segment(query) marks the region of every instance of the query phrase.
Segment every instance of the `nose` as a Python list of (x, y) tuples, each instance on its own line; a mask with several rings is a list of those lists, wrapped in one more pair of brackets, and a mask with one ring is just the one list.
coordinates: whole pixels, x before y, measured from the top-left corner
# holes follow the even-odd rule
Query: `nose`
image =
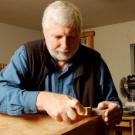
[(63, 49), (67, 49), (68, 47), (68, 39), (65, 35), (62, 39), (61, 44), (61, 46)]

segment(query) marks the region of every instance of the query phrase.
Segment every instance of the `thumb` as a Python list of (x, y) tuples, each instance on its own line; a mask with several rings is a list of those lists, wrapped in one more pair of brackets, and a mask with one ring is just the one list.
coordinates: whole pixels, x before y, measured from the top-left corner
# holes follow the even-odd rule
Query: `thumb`
[(79, 102), (75, 107), (76, 110), (79, 115), (85, 115), (86, 114), (86, 110), (83, 106), (83, 104), (82, 106)]
[(108, 106), (107, 102), (104, 101), (99, 103), (97, 108), (101, 110), (103, 109), (107, 109), (108, 107)]
[(69, 99), (68, 105), (69, 103), (71, 107), (76, 110), (77, 114), (80, 115), (84, 115), (86, 110), (85, 107), (83, 107), (82, 103), (81, 105), (79, 101), (73, 98), (70, 100)]

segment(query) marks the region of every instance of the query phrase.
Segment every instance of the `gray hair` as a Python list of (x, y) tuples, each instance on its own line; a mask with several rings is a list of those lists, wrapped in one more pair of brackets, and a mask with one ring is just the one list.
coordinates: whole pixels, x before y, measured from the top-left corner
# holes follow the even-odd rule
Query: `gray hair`
[(48, 5), (44, 12), (42, 20), (42, 25), (43, 29), (48, 27), (49, 23), (49, 21), (50, 19), (54, 21), (63, 25), (75, 26), (79, 32), (81, 31), (82, 19), (82, 18), (81, 14), (79, 10), (76, 6), (71, 3), (67, 1), (59, 0), (60, 1), (56, 1)]

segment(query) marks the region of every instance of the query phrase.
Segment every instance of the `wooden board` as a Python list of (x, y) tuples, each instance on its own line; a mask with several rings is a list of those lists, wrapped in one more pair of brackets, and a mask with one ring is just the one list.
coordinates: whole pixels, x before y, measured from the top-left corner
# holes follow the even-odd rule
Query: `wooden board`
[(68, 135), (87, 135), (87, 133), (92, 133), (92, 135), (99, 135), (103, 129), (99, 128), (101, 127), (101, 123), (100, 118), (99, 116), (89, 117), (87, 117), (81, 120), (74, 123), (58, 122), (48, 116), (43, 114), (33, 115), (14, 116), (12, 116), (4, 115), (0, 114), (0, 134), (3, 135), (61, 135), (59, 134)]

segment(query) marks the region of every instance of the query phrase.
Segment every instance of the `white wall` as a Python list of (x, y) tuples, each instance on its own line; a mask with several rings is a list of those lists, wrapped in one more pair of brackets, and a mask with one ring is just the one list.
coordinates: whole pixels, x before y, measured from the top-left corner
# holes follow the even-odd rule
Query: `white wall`
[(14, 52), (21, 44), (27, 41), (43, 38), (42, 37), (42, 33), (39, 31), (24, 28), (11, 25), (0, 23), (0, 63), (7, 63)]
[(131, 70), (130, 55), (130, 44), (135, 43), (135, 21), (131, 21), (133, 22), (129, 22), (111, 25), (106, 26), (102, 27), (99, 27), (91, 29), (89, 30), (93, 30), (95, 31), (94, 44), (95, 49), (99, 51), (106, 62), (107, 63), (110, 70), (120, 97), (123, 101), (125, 101), (125, 97), (124, 99), (120, 92), (120, 82), (121, 78), (131, 74)]

